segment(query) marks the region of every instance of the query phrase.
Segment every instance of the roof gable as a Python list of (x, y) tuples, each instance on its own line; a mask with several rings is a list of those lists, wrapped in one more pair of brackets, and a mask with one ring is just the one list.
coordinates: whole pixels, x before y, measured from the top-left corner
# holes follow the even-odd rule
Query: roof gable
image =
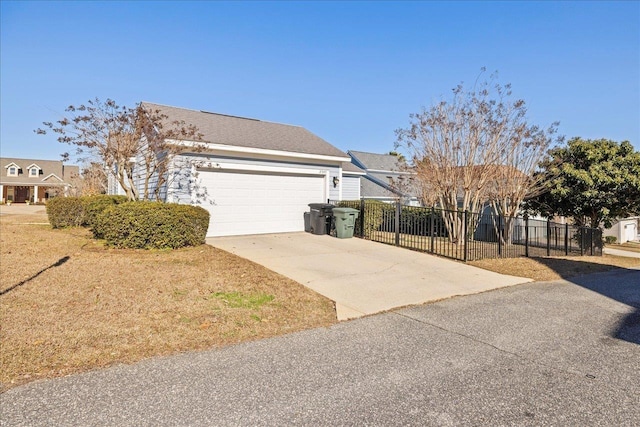
[(57, 174), (51, 173), (46, 177), (42, 179), (42, 182), (63, 182), (65, 181), (56, 175)]
[(10, 167), (15, 167), (19, 169), (20, 167), (20, 166), (13, 162), (10, 163), (3, 167), (6, 169), (8, 169)]
[(167, 122), (182, 121), (195, 126), (202, 135), (202, 140), (208, 143), (248, 148), (337, 157), (348, 158), (347, 154), (316, 135), (301, 127), (215, 113), (187, 109), (142, 102), (140, 106), (149, 111), (157, 111), (168, 116)]

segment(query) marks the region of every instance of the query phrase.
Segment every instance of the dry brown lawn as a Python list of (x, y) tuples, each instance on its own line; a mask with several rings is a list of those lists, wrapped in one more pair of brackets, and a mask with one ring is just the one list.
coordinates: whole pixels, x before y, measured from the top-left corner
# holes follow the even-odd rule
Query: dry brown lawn
[(573, 277), (586, 274), (608, 271), (617, 268), (635, 268), (640, 267), (640, 259), (607, 255), (601, 256), (567, 257), (546, 257), (491, 259), (469, 262), (468, 264), (499, 273), (530, 278), (536, 281), (550, 281)]
[(206, 245), (171, 251), (112, 250), (91, 239), (90, 233), (84, 229), (52, 230), (44, 214), (36, 215), (1, 215), (0, 220), (0, 391), (36, 379), (56, 377), (118, 363), (130, 363), (153, 356), (203, 349), (283, 334), (304, 329), (331, 325), (337, 320), (332, 302), (297, 283), (249, 261)]
[(640, 253), (640, 243), (636, 242), (627, 242), (623, 244), (618, 244), (606, 245), (612, 249), (616, 249), (634, 252)]

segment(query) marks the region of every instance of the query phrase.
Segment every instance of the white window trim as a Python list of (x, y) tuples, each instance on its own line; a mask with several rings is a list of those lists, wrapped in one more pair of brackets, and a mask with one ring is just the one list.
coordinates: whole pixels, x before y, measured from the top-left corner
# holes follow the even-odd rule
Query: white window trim
[[(13, 162), (5, 166), (6, 171), (7, 169), (6, 175), (14, 177), (19, 175), (19, 173), (20, 167), (16, 164)], [(11, 168), (15, 168), (15, 173), (11, 173)]]

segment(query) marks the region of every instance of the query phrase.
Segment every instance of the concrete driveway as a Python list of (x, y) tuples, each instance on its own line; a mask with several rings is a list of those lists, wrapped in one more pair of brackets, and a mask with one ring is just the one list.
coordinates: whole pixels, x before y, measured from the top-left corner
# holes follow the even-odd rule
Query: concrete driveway
[(502, 275), (439, 257), (357, 238), (339, 239), (326, 235), (315, 235), (307, 233), (274, 234), (209, 238), (206, 243), (255, 262), (292, 279), (304, 285), (335, 302), (338, 320), (344, 320), (385, 311), (400, 307), (444, 299), (455, 296), (472, 294), (531, 281), (526, 278)]
[(30, 205), (19, 203), (14, 203), (10, 206), (4, 204), (0, 205), (0, 215), (15, 215), (38, 214), (46, 214), (46, 206), (42, 205)]

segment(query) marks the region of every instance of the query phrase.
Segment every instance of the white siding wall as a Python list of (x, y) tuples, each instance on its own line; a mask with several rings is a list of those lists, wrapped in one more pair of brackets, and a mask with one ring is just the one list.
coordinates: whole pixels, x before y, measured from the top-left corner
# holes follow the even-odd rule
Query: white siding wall
[(360, 200), (360, 176), (343, 176), (342, 185), (342, 200)]
[[(133, 172), (134, 178), (134, 183), (140, 199), (144, 198), (144, 193), (146, 169), (145, 161), (143, 156), (140, 153), (136, 158)], [(148, 188), (148, 198), (151, 200), (155, 200), (155, 193), (158, 182), (158, 174), (154, 173), (149, 179)], [(166, 185), (160, 190), (160, 200), (166, 200)], [(146, 148), (146, 139), (141, 142), (144, 144), (143, 149), (144, 151)]]
[[(329, 188), (328, 199), (331, 200), (340, 200), (340, 189), (341, 183), (334, 187), (333, 180), (335, 178), (340, 178), (339, 170), (335, 169), (335, 170), (330, 171), (330, 174), (328, 182), (329, 184)], [(322, 202), (326, 203), (328, 200), (323, 200)]]

